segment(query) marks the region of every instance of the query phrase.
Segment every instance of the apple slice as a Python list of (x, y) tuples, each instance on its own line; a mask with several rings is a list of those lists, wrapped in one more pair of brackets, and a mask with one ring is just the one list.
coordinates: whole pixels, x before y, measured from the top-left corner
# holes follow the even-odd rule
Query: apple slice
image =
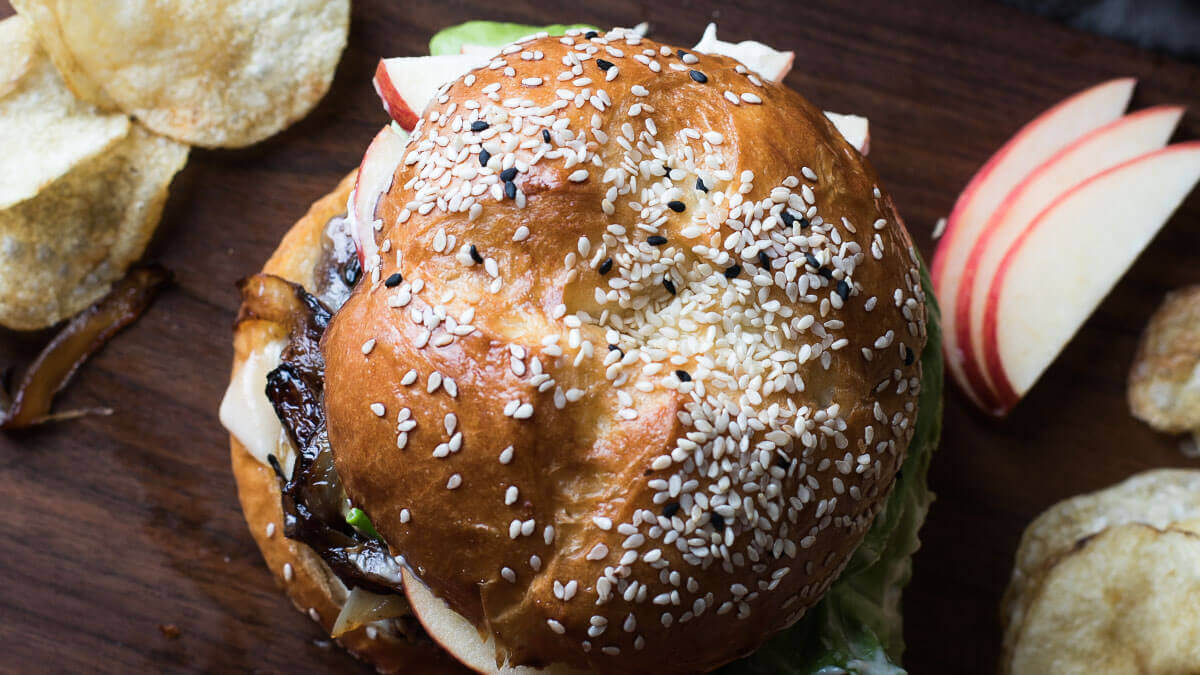
[[(1052, 107), (1027, 124), (995, 154), (973, 177), (956, 202), (931, 263), (931, 275), (937, 296), (948, 310), (954, 308), (964, 270), (972, 248), (992, 214), (1017, 185), (1037, 167), (1078, 138), (1119, 118), (1127, 106), (1136, 81), (1130, 77), (1102, 83), (1075, 95)], [(943, 348), (946, 366), (963, 391), (980, 407), (991, 408), (995, 402), (993, 392), (973, 389), (964, 372), (962, 350), (957, 341), (958, 332), (955, 311), (947, 311), (943, 315)]]
[(984, 357), (999, 394), (1001, 415), (1007, 412), (1028, 391), (1168, 219), (1200, 179), (1200, 141), (1173, 145), (1134, 159), (1093, 177), (1059, 197), (1022, 233), (1003, 260), (988, 296), (984, 320)]
[(579, 671), (557, 664), (543, 669), (508, 665), (498, 668), (496, 664), (497, 651), (494, 639), (490, 634), (485, 640), (478, 629), (466, 618), (452, 609), (432, 592), (407, 566), (401, 572), (405, 594), (414, 614), (431, 638), (462, 664), (477, 672), (490, 675), (502, 672), (506, 675), (570, 675)]
[(1019, 184), (992, 215), (973, 247), (964, 270), (953, 309), (956, 315), (957, 344), (962, 348), (964, 372), (973, 389), (995, 391), (995, 386), (983, 365), (983, 318), (988, 292), (1001, 261), (1012, 245), (1039, 214), (1057, 198), (1084, 179), (1164, 146), (1174, 131), (1184, 110), (1177, 106), (1160, 106), (1129, 115), (1087, 134), (1043, 164)]
[(352, 220), (351, 233), (356, 245), (360, 262), (365, 270), (378, 252), (375, 236), (376, 209), (380, 197), (390, 189), (396, 170), (403, 160), (408, 134), (389, 124), (378, 133), (368, 147), (361, 162), (350, 199)]
[(757, 41), (745, 41), (737, 43), (725, 42), (717, 39), (716, 34), (717, 28), (715, 23), (708, 23), (700, 41), (692, 48), (702, 53), (728, 56), (734, 58), (759, 75), (775, 82), (781, 82), (791, 69), (795, 54), (791, 51), (781, 52)]
[(373, 78), (373, 85), (384, 105), (385, 111), (407, 131), (411, 131), (419, 119), (422, 111), (441, 86), (488, 62), (490, 56), (476, 52), (468, 54), (415, 57), (398, 57), (380, 60)]
[(864, 156), (868, 154), (870, 141), (869, 122), (867, 118), (856, 115), (842, 114), (825, 111), (825, 115), (834, 125), (842, 136)]

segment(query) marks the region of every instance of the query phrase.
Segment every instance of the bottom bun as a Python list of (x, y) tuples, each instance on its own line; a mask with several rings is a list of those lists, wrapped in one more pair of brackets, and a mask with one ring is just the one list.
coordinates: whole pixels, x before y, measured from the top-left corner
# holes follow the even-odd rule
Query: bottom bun
[[(329, 634), (349, 594), (349, 590), (318, 555), (308, 545), (285, 538), (279, 485), (273, 470), (257, 459), (231, 434), (231, 459), (242, 509), (251, 533), (273, 575), (299, 610), (307, 614)], [(314, 288), (316, 267), (320, 259), (326, 222), (343, 213), (354, 181), (353, 173), (341, 181), (334, 191), (314, 203), (306, 215), (293, 226), (262, 270), (309, 288)], [(427, 638), (409, 639), (398, 632), (373, 626), (363, 626), (342, 634), (336, 641), (353, 655), (375, 666), (380, 672), (439, 673), (462, 671), (462, 666)], [(287, 336), (283, 327), (263, 321), (242, 321), (235, 330), (235, 352), (233, 369), (235, 374), (252, 352), (262, 349), (269, 342)]]

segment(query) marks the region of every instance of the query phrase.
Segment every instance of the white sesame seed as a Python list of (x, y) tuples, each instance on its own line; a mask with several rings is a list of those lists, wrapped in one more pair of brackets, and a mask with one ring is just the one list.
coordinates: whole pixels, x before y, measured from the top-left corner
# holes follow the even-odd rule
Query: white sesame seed
[(386, 409), (383, 403), (375, 402), (370, 405), (370, 411), (378, 417), (383, 417), (386, 413)]
[(572, 182), (583, 182), (587, 180), (589, 176), (587, 169), (580, 169), (573, 172), (568, 176), (568, 180)]
[(363, 343), (361, 350), (364, 355), (370, 354), (375, 346), (376, 342), (376, 338), (370, 338)]
[(449, 479), (446, 486), (448, 490), (452, 490), (456, 489), (462, 485), (462, 479), (460, 474), (454, 473)]
[(547, 619), (547, 623), (551, 630), (556, 633), (561, 635), (565, 633), (565, 627), (558, 621), (554, 619)]
[(285, 563), (282, 569), (282, 573), (283, 577), (286, 582), (291, 582), (294, 577), (294, 571), (293, 566), (289, 563)]

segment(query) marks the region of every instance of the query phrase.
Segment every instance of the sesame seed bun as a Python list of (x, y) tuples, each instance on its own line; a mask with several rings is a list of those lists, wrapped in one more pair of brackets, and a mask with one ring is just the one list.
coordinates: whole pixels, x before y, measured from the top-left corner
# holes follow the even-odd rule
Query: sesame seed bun
[(366, 259), (367, 274), (325, 333), (327, 426), (336, 465), (350, 498), (433, 594), (494, 639), (511, 665), (568, 666), (605, 672), (693, 672), (709, 670), (752, 651), (814, 604), (837, 577), (880, 509), (903, 460), (916, 421), (925, 310), (913, 244), (873, 169), (812, 104), (782, 85), (761, 81), (737, 62), (611, 33), (604, 37), (534, 38), (448, 85), (426, 110), (369, 222), (358, 226), (381, 252)]
[[(231, 435), (231, 458), (240, 501), (249, 529), (277, 583), (283, 588), (298, 610), (307, 614), (329, 632), (350, 592), (320, 557), (307, 545), (285, 538), (278, 482), (271, 468), (255, 459), (239, 441)], [(313, 288), (314, 272), (321, 254), (321, 239), (328, 219), (343, 213), (355, 177), (353, 172), (339, 183), (334, 191), (314, 203), (306, 215), (293, 226), (261, 271)], [(391, 631), (362, 627), (344, 634), (336, 641), (356, 656), (373, 664), (382, 672), (443, 673), (461, 669), (455, 662), (428, 640), (418, 643)], [(235, 354), (233, 370), (237, 371), (253, 351), (262, 349), (268, 342), (286, 337), (286, 328), (266, 321), (247, 320), (239, 323), (234, 336)]]

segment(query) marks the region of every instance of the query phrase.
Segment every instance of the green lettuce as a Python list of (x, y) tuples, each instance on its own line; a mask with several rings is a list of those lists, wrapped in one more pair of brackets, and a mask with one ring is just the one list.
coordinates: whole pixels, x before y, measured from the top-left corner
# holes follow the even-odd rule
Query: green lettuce
[(452, 54), (459, 54), (464, 44), (493, 47), (499, 47), (544, 30), (553, 35), (560, 35), (571, 29), (595, 30), (594, 27), (584, 24), (536, 26), (511, 23), (484, 21), (471, 21), (440, 30), (430, 41), (430, 55), (437, 56)]
[(821, 601), (794, 626), (771, 639), (763, 648), (746, 658), (726, 666), (721, 672), (730, 675), (786, 674), (791, 675), (898, 675), (907, 672), (899, 665), (904, 648), (900, 607), (901, 591), (912, 575), (912, 555), (919, 549), (918, 531), (934, 498), (926, 483), (927, 469), (941, 433), (943, 373), (940, 327), (940, 312), (926, 268), (922, 265), (922, 285), (926, 296), (928, 339), (922, 355), (922, 387), (915, 433), (901, 471), (885, 505), (846, 568)]
[[(899, 665), (904, 648), (900, 603), (902, 590), (912, 575), (912, 557), (919, 547), (918, 531), (934, 498), (926, 483), (928, 466), (941, 434), (943, 374), (939, 310), (926, 267), (922, 264), (922, 285), (926, 296), (928, 340), (922, 355), (922, 387), (915, 433), (895, 486), (880, 513), (843, 572), (822, 600), (792, 627), (771, 639), (753, 655), (722, 668), (723, 675), (903, 675), (906, 671)], [(594, 29), (583, 24), (538, 26), (481, 21), (472, 21), (439, 31), (430, 42), (431, 55), (458, 54), (464, 44), (499, 47), (542, 30), (557, 35), (571, 28)]]

